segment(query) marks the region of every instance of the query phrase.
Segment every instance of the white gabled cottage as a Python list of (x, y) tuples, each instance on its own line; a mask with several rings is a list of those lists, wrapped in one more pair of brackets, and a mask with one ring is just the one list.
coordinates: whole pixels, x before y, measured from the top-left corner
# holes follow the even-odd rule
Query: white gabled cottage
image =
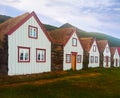
[[(83, 68), (83, 49), (79, 39), (76, 32), (76, 29), (72, 28), (61, 28), (63, 29), (58, 29), (53, 31), (52, 30), (50, 34), (53, 40), (52, 49), (52, 66), (53, 68), (51, 69), (56, 70), (60, 68), (62, 70), (67, 70), (71, 69), (75, 70), (79, 70)], [(56, 67), (58, 66), (59, 68)]]
[(80, 38), (82, 45), (84, 49), (84, 55), (87, 55), (85, 57), (87, 58), (83, 60), (86, 60), (83, 62), (88, 61), (88, 64), (85, 66), (90, 67), (99, 67), (100, 59), (99, 61), (100, 58), (98, 57), (100, 57), (97, 43), (95, 38), (90, 37), (86, 38)]
[(102, 67), (106, 67), (107, 68), (111, 67), (111, 54), (109, 45), (107, 40), (98, 40), (97, 42), (100, 54), (100, 66)]
[[(38, 73), (47, 72), (51, 71), (51, 41), (50, 37), (47, 32), (46, 30), (34, 12), (30, 13), (27, 13), (23, 15), (19, 16), (15, 18), (10, 19), (3, 23), (1, 27), (0, 25), (1, 30), (0, 28), (1, 33), (7, 34), (8, 36), (8, 65), (7, 69), (8, 71), (8, 75), (14, 75), (27, 74)], [(5, 31), (1, 31), (3, 30), (2, 27), (5, 29), (6, 27), (6, 30)]]
[(110, 47), (111, 53), (111, 66), (114, 67), (119, 67), (119, 59), (120, 59), (117, 47)]
[(118, 60), (119, 64), (118, 66), (120, 66), (120, 47), (117, 47), (118, 52), (119, 56), (119, 62)]

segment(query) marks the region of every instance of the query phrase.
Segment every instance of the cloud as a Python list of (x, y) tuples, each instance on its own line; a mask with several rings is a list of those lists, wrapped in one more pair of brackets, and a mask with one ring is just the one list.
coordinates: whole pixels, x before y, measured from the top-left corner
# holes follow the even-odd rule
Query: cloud
[[(43, 16), (41, 17), (43, 21), (44, 22), (49, 24), (51, 23), (57, 25), (63, 24), (67, 22), (68, 22), (83, 29), (87, 31), (91, 31), (108, 33), (109, 31), (112, 35), (115, 27), (115, 30), (117, 33), (114, 34), (116, 36), (118, 32), (116, 31), (116, 30), (120, 31), (118, 25), (120, 25), (120, 18), (119, 20), (120, 14), (120, 1), (118, 0), (51, 0), (39, 0), (35, 1), (31, 0), (0, 0), (1, 4), (13, 7), (17, 9), (30, 12), (34, 10), (37, 14)], [(45, 20), (44, 18), (45, 16)], [(113, 26), (114, 28), (112, 28)], [(113, 29), (110, 29), (111, 28)]]

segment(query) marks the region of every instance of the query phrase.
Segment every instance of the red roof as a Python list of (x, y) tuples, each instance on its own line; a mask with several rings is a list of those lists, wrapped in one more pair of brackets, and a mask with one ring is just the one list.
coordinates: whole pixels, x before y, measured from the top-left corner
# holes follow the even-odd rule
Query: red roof
[(107, 46), (108, 41), (106, 40), (97, 40), (98, 48), (101, 54), (102, 52), (103, 54), (106, 44)]
[(80, 40), (85, 52), (89, 52), (92, 45), (95, 39), (91, 37), (87, 37), (89, 38), (80, 38)]
[(14, 18), (9, 19), (3, 23), (1, 24), (0, 25), (0, 35), (2, 35), (6, 34), (10, 35), (16, 30), (29, 19), (33, 16), (41, 28), (45, 34), (49, 41), (51, 41), (51, 39), (48, 33), (43, 25), (40, 21), (35, 13), (36, 12), (31, 12), (33, 13), (28, 14), (30, 13), (26, 13), (22, 15), (18, 16)]
[(114, 56), (115, 52), (117, 48), (115, 47), (110, 47), (111, 55), (112, 56)]
[(120, 47), (117, 47), (117, 49), (120, 57)]
[(59, 28), (61, 29), (57, 29), (52, 31), (50, 31), (51, 38), (52, 36), (53, 43), (58, 44), (65, 45), (68, 41), (69, 39), (76, 30), (75, 28)]

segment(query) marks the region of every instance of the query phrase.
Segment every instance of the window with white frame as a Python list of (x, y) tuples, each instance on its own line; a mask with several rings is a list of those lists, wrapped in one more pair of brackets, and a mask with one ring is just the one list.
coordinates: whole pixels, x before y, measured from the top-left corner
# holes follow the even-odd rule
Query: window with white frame
[(18, 62), (30, 62), (30, 48), (26, 47), (18, 47)]
[(36, 62), (46, 62), (46, 50), (45, 49), (41, 49), (37, 48), (36, 51)]
[(98, 63), (98, 56), (95, 56), (95, 63)]
[(96, 52), (96, 45), (93, 45), (93, 52)]
[(77, 38), (72, 38), (72, 46), (77, 46)]
[(37, 39), (38, 37), (38, 28), (30, 25), (28, 27), (28, 34), (29, 38), (32, 38)]
[(77, 55), (77, 63), (81, 63), (81, 58), (82, 56), (81, 55)]
[(92, 56), (90, 57), (91, 63), (94, 63), (94, 56)]
[(70, 63), (71, 61), (71, 54), (66, 54), (66, 63)]

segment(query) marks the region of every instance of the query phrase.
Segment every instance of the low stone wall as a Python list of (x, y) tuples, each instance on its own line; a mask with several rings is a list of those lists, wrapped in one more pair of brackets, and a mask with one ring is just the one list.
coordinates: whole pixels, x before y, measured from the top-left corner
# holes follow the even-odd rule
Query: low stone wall
[(8, 55), (6, 54), (8, 54), (6, 50), (0, 49), (0, 74), (7, 74), (8, 72)]

